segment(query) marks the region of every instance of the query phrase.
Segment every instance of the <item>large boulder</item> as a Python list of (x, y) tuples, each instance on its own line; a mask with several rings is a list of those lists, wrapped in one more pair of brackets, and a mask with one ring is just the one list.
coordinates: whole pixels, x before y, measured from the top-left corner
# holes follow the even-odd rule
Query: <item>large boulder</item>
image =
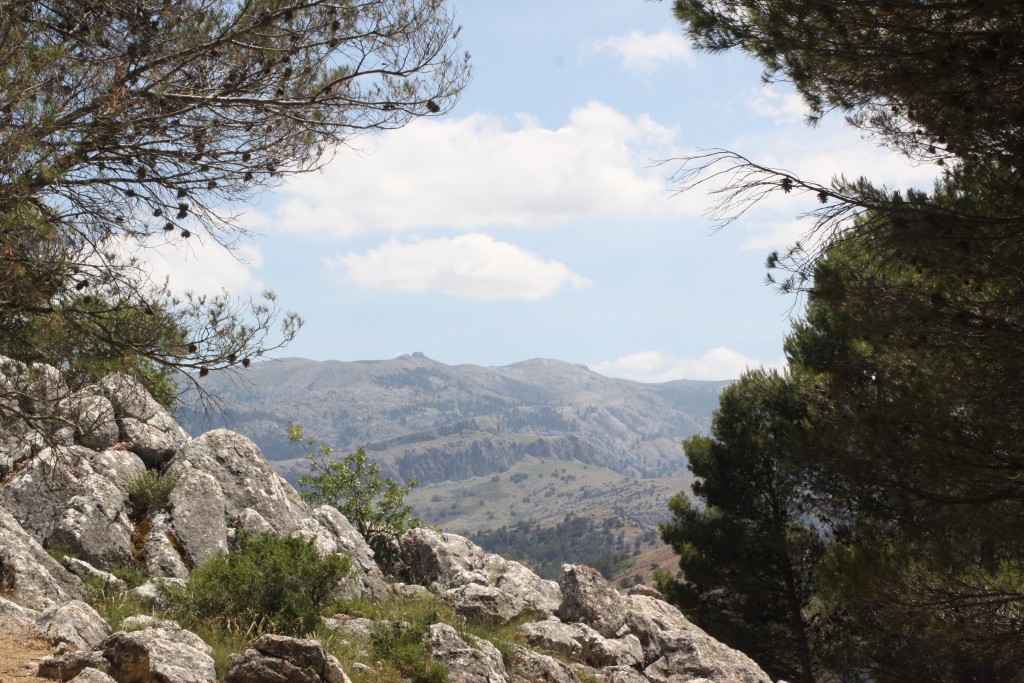
[(771, 683), (771, 678), (751, 659), (737, 650), (732, 649), (712, 638), (692, 624), (690, 628), (663, 632), (659, 637), (662, 656), (644, 669), (643, 673), (651, 683), (680, 683), (702, 678), (710, 683)]
[(430, 627), (429, 636), (433, 659), (443, 664), (448, 670), (450, 683), (506, 683), (509, 679), (500, 652), (488, 641), (474, 638), (473, 644), (467, 644), (453, 627), (443, 624), (435, 624)]
[(525, 638), (527, 643), (542, 650), (560, 655), (595, 667), (618, 666), (637, 666), (643, 663), (643, 650), (638, 638), (632, 634), (627, 634), (620, 638), (606, 638), (588, 625), (580, 623), (565, 624), (553, 619), (540, 622), (524, 624), (517, 629)]
[[(465, 604), (466, 586), (474, 584), (490, 587), (510, 597), (502, 603), (501, 612), (504, 620), (531, 613), (548, 616), (557, 609), (562, 599), (557, 584), (542, 579), (521, 564), (487, 552), (461, 536), (438, 532), (424, 527), (408, 531), (400, 540), (400, 555), (412, 580), (426, 586), (434, 586), (448, 598)], [(488, 599), (495, 603), (495, 591), (487, 591)], [(469, 593), (484, 598), (482, 592), (471, 589)]]
[(587, 566), (565, 564), (563, 568), (563, 574), (559, 582), (563, 597), (557, 613), (562, 620), (568, 622), (582, 622), (597, 630), (601, 635), (607, 638), (619, 637), (629, 632), (626, 622), (626, 603), (624, 598), (597, 570)]
[(131, 632), (117, 632), (105, 639), (98, 648), (109, 663), (109, 674), (120, 683), (216, 683), (215, 661), (209, 656), (209, 647), (197, 636), (191, 632), (180, 628), (157, 627)]
[(84, 596), (84, 584), (79, 578), (70, 573), (48, 554), (34, 538), (24, 531), (12, 515), (0, 506), (0, 586), (5, 594), (23, 604), (38, 609), (43, 609)]
[(171, 516), (174, 528), (183, 547), (192, 548), (197, 557), (208, 551), (210, 546), (206, 529), (226, 530), (228, 523), (248, 508), (260, 514), (277, 534), (286, 535), (299, 529), (303, 519), (310, 517), (311, 512), (292, 487), (281, 478), (264, 458), (256, 445), (246, 438), (228, 430), (218, 429), (204, 434), (188, 443), (171, 458), (164, 475), (175, 478), (175, 490), (184, 487), (203, 492), (212, 498), (196, 499), (172, 493)]
[(98, 385), (95, 391), (110, 401), (117, 419), (121, 438), (150, 468), (162, 467), (189, 439), (188, 435), (173, 418), (145, 389), (138, 381), (122, 373), (114, 373), (104, 378)]
[(513, 683), (580, 683), (580, 679), (570, 667), (547, 655), (537, 653), (518, 645), (514, 645), (511, 666)]
[(106, 621), (89, 605), (76, 599), (64, 604), (46, 609), (39, 614), (34, 625), (36, 631), (54, 645), (64, 643), (78, 650), (91, 650), (110, 635), (110, 628)]
[(233, 654), (230, 658), (230, 667), (224, 679), (225, 683), (351, 683), (336, 658), (326, 652), (321, 644), (314, 640), (302, 639), (270, 634), (257, 638), (250, 649), (241, 654)]
[(131, 478), (144, 473), (145, 465), (133, 453), (121, 450), (96, 451), (79, 445), (47, 448), (25, 464), (0, 490), (0, 504), (15, 517), (23, 529), (46, 547), (64, 549), (99, 567), (126, 563), (132, 559), (131, 535), (132, 531), (126, 487)]

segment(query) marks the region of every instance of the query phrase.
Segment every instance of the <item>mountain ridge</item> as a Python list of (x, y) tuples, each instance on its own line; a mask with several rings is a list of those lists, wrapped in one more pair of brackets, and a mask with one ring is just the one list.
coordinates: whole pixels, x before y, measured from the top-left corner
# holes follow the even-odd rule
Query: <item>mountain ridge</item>
[(300, 450), (287, 441), (286, 422), (301, 424), (306, 432), (346, 453), (363, 446), (388, 475), (402, 479), (417, 478), (426, 483), (504, 472), (526, 455), (595, 464), (635, 477), (669, 476), (681, 473), (686, 463), (680, 441), (707, 429), (720, 392), (730, 381), (678, 380), (656, 384), (606, 377), (582, 365), (536, 357), (504, 366), (448, 365), (414, 352), (388, 360), (329, 361), (289, 358), (254, 364), (239, 383), (226, 376), (203, 378), (203, 387), (223, 400), (224, 413), (207, 420), (194, 411), (181, 414), (182, 423), (191, 434), (222, 426), (247, 433), (288, 478), (294, 480), (302, 463)]

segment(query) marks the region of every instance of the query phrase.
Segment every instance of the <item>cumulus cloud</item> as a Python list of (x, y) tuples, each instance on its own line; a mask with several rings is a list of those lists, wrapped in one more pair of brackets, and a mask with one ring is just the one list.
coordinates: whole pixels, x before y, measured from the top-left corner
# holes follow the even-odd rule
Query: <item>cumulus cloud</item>
[(784, 92), (779, 90), (774, 84), (771, 84), (748, 92), (746, 100), (747, 106), (755, 113), (761, 116), (772, 119), (776, 125), (803, 123), (808, 110), (799, 94), (793, 91)]
[(484, 300), (539, 300), (550, 296), (565, 287), (577, 289), (589, 286), (591, 282), (559, 262), (542, 258), (516, 246), (479, 233), (471, 233), (452, 238), (418, 239), (403, 242), (393, 238), (376, 249), (363, 253), (349, 253), (324, 260), (327, 267), (336, 278), (363, 288), (402, 292), (423, 292), (434, 291), (461, 298)]
[(255, 245), (241, 244), (230, 250), (214, 242), (195, 236), (186, 242), (171, 243), (155, 238), (139, 242), (120, 241), (110, 245), (115, 251), (125, 256), (134, 255), (138, 256), (154, 283), (162, 283), (165, 279), (169, 279), (172, 290), (178, 292), (191, 291), (198, 294), (216, 295), (225, 289), (232, 294), (241, 295), (262, 291), (265, 287), (252, 271), (263, 264), (262, 251)]
[(625, 35), (611, 37), (590, 43), (593, 50), (610, 52), (616, 55), (627, 69), (647, 71), (653, 70), (661, 66), (677, 62), (682, 62), (689, 66), (694, 66), (694, 57), (692, 49), (681, 33), (667, 29), (657, 33), (645, 33), (637, 29)]
[(292, 178), (282, 190), (273, 222), (276, 229), (344, 238), (377, 232), (395, 233), (435, 228), (479, 230), (491, 227), (543, 228), (591, 218), (638, 219), (700, 213), (687, 202), (671, 201), (664, 167), (651, 168), (651, 160), (678, 156), (675, 129), (660, 125), (645, 115), (627, 116), (606, 105), (595, 102), (573, 109), (565, 126), (551, 129), (522, 114), (512, 122), (478, 112), (463, 118), (423, 119), (376, 139), (377, 149), (364, 155), (342, 153), (321, 173)]
[(688, 358), (658, 351), (643, 351), (591, 366), (594, 371), (607, 376), (655, 383), (681, 379), (704, 380), (719, 380), (736, 379), (746, 370), (763, 366), (781, 369), (785, 367), (785, 360), (781, 358), (771, 362), (766, 362), (751, 358), (726, 347), (718, 347), (697, 358)]

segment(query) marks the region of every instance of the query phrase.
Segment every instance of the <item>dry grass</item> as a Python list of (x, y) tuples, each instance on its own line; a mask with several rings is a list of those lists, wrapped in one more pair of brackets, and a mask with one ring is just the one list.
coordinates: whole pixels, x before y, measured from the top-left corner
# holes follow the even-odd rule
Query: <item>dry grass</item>
[(29, 629), (9, 618), (0, 616), (0, 683), (53, 683), (36, 675), (39, 661), (52, 653), (52, 649), (48, 643), (36, 635)]

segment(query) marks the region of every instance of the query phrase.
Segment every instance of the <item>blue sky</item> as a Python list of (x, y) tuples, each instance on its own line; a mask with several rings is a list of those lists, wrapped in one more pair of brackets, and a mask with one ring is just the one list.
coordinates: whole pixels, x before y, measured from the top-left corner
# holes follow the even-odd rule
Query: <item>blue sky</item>
[(687, 44), (667, 2), (636, 0), (520, 0), (514, 3), (459, 0), (452, 4), (473, 64), (473, 79), (452, 114), (416, 122), (401, 130), (354, 140), (320, 173), (297, 177), (245, 207), (241, 223), (255, 233), (229, 254), (211, 245), (155, 255), (154, 267), (178, 285), (206, 291), (223, 286), (238, 294), (274, 289), (283, 308), (298, 312), (307, 322), (300, 335), (280, 356), (346, 360), (381, 359), (417, 351), (449, 364), (503, 365), (538, 356), (584, 364), (606, 375), (647, 381), (735, 378), (746, 366), (781, 364), (781, 343), (797, 303), (764, 284), (766, 253), (789, 245), (807, 228), (795, 216), (812, 207), (803, 200), (780, 195), (719, 232), (705, 214), (713, 200), (700, 191), (677, 195), (669, 177), (678, 165), (655, 163), (706, 148), (729, 148), (757, 161), (825, 182), (841, 172), (894, 186), (929, 185), (934, 169), (913, 167), (861, 137), (836, 115), (813, 130), (805, 126), (799, 100), (783, 86), (761, 86), (759, 65), (739, 54), (697, 54)]

